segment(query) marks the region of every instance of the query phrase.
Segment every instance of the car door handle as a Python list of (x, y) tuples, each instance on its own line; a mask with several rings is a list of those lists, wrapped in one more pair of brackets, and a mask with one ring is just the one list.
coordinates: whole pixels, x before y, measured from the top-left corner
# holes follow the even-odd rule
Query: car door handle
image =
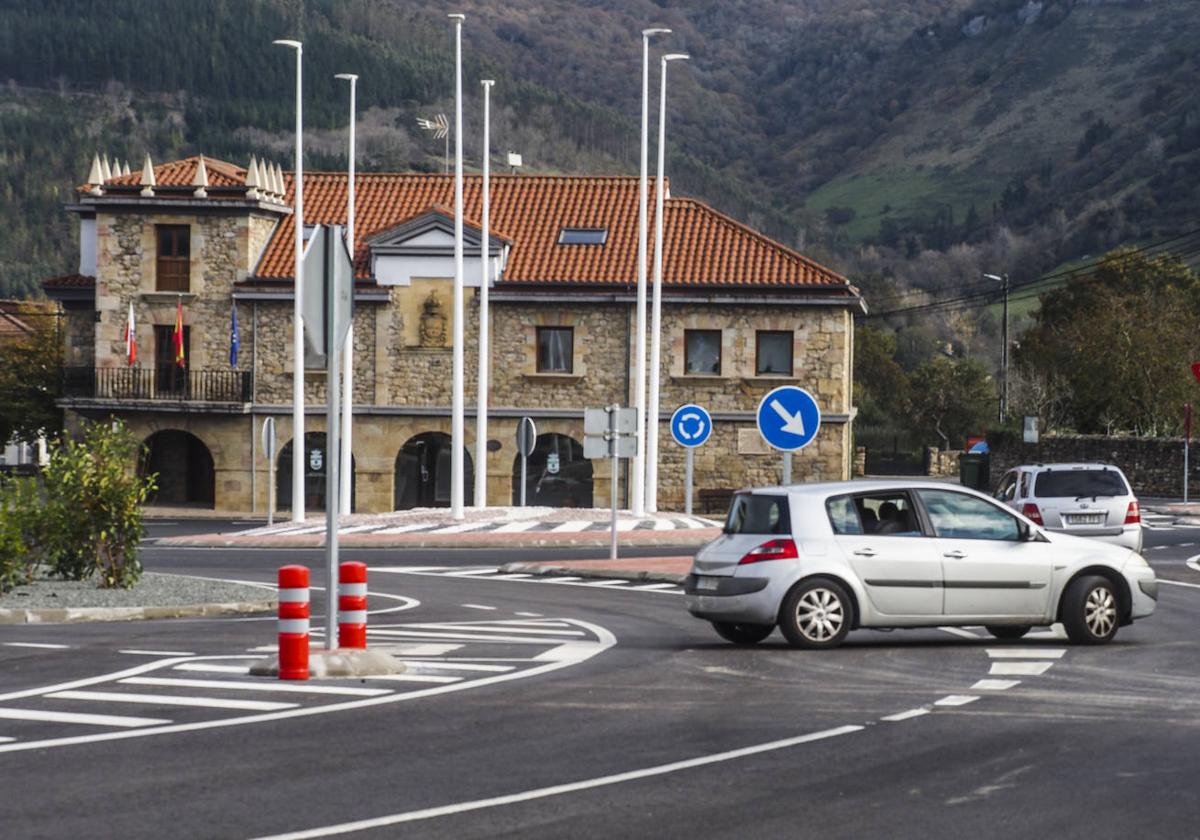
[(873, 549), (869, 548), (863, 548), (854, 551), (853, 553), (858, 556), (868, 557), (872, 557), (876, 555), (876, 553)]
[(964, 552), (957, 550), (952, 550), (943, 554), (944, 557), (954, 559), (962, 559), (968, 556)]

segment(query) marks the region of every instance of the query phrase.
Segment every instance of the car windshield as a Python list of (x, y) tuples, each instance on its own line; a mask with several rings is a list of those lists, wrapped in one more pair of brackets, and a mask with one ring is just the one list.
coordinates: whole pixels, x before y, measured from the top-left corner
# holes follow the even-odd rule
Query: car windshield
[(739, 493), (734, 496), (724, 529), (726, 534), (789, 534), (791, 529), (786, 496)]
[(1035, 496), (1042, 498), (1069, 497), (1122, 496), (1127, 495), (1129, 491), (1123, 478), (1116, 471), (1109, 469), (1084, 469), (1080, 470), (1055, 470), (1043, 472), (1038, 475), (1035, 484)]

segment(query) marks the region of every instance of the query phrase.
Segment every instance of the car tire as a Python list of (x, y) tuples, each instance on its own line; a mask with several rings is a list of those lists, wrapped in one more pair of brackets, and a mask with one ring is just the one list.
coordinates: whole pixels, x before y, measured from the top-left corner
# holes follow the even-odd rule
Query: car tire
[(1120, 620), (1120, 602), (1115, 587), (1109, 579), (1098, 575), (1088, 575), (1074, 580), (1068, 585), (1062, 601), (1062, 622), (1070, 641), (1076, 644), (1098, 645), (1108, 643), (1116, 634)]
[(812, 649), (826, 649), (836, 647), (843, 642), (854, 622), (854, 607), (850, 597), (843, 585), (829, 578), (814, 578), (802, 582), (793, 588), (785, 598), (780, 609), (779, 628), (791, 646)]
[(1018, 639), (1026, 635), (1031, 629), (1031, 625), (989, 625), (984, 628), (994, 637), (1000, 639)]
[(773, 625), (765, 625), (729, 622), (713, 621), (712, 625), (717, 634), (727, 641), (740, 645), (751, 645), (765, 640), (775, 629)]

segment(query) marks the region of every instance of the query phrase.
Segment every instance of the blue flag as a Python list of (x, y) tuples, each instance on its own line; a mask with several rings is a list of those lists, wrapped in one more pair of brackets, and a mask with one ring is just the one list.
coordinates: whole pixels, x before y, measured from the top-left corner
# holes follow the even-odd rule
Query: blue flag
[(230, 363), (231, 367), (236, 369), (238, 361), (238, 354), (240, 343), (236, 303), (231, 303), (231, 310), (230, 347)]

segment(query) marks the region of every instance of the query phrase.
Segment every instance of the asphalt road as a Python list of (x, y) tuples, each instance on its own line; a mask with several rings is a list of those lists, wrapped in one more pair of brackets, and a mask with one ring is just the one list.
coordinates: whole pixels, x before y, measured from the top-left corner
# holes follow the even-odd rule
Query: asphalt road
[[(754, 648), (733, 648), (687, 614), (671, 591), (499, 577), (485, 570), (529, 552), (355, 551), (373, 569), (371, 616), (372, 645), (392, 645), (413, 666), (405, 681), (314, 682), (300, 688), (356, 690), (362, 694), (285, 693), (231, 672), (274, 640), (271, 619), (0, 627), (0, 740), (0, 817), (3, 837), (257, 837), (316, 830), (311, 836), (476, 838), (487, 837), (917, 837), (1200, 838), (1200, 572), (1185, 562), (1200, 553), (1200, 529), (1149, 530), (1146, 552), (1164, 581), (1158, 612), (1102, 648), (1074, 648), (1048, 632), (1013, 643), (938, 630), (852, 633), (846, 647), (827, 653), (793, 652), (776, 636)], [(149, 549), (149, 569), (268, 582), (281, 562), (320, 563), (320, 552)], [(106, 716), (96, 721), (29, 719), (31, 713)], [(221, 700), (273, 706), (218, 709)], [(168, 722), (133, 725), (130, 716)]]

